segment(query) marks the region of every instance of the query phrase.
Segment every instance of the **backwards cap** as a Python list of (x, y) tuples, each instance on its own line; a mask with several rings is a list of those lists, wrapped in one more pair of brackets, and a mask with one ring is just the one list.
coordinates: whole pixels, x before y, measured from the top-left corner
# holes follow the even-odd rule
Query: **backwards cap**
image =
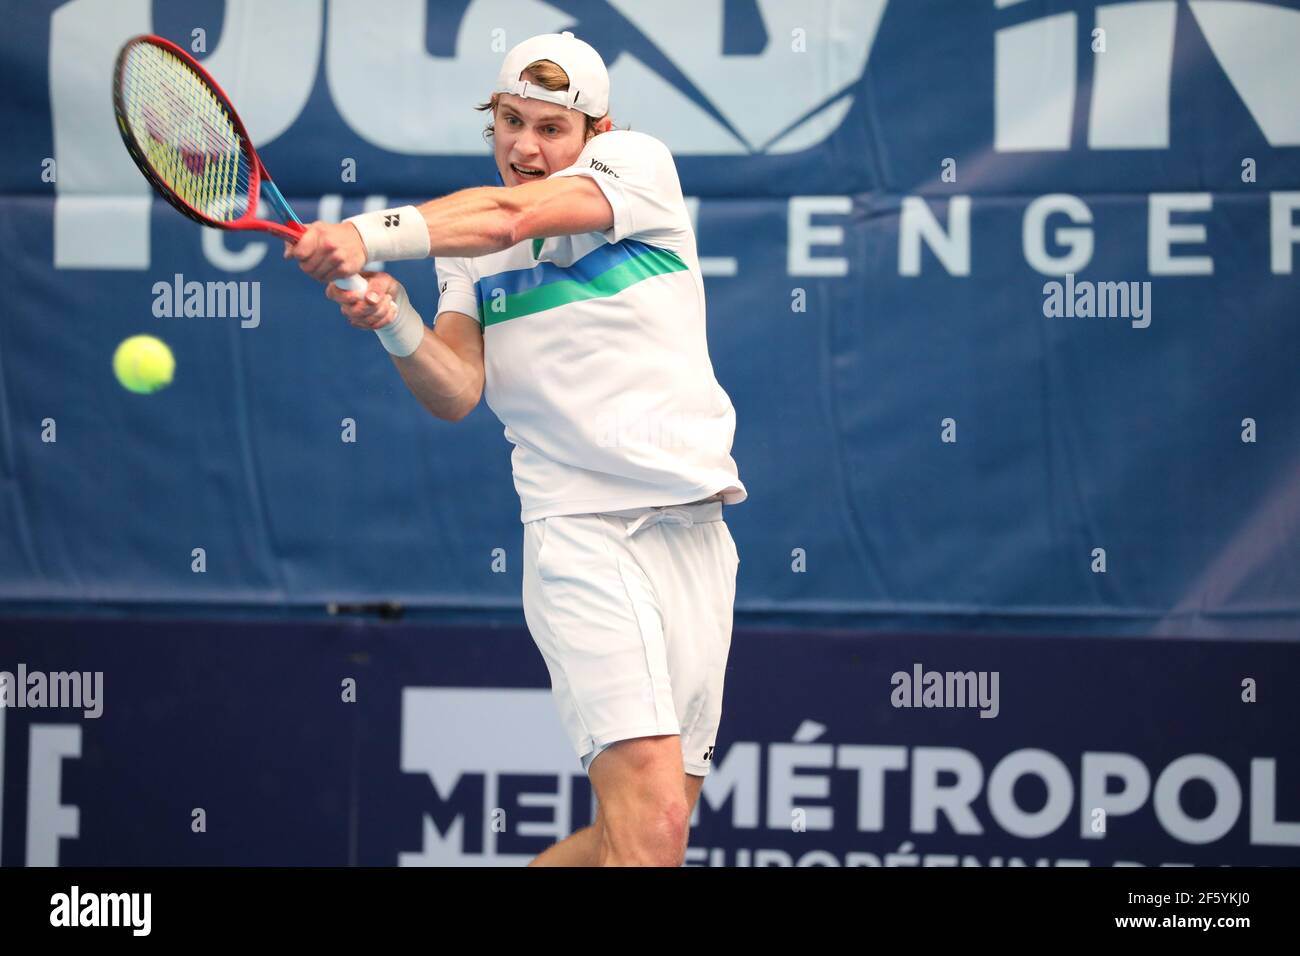
[[(494, 91), (549, 102), (580, 111), (595, 118), (603, 117), (608, 111), (609, 77), (603, 60), (592, 46), (566, 31), (562, 33), (537, 35), (518, 44), (506, 54)], [(528, 65), (539, 60), (549, 60), (564, 70), (569, 79), (569, 89), (564, 91), (551, 91), (530, 81), (518, 78)]]

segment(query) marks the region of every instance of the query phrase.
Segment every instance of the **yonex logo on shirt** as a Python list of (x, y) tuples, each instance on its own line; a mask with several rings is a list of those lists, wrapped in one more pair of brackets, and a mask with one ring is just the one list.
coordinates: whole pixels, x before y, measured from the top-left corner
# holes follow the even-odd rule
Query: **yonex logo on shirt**
[(592, 158), (590, 161), (590, 167), (596, 170), (613, 176), (616, 178), (620, 178), (616, 172), (611, 168), (597, 159)]

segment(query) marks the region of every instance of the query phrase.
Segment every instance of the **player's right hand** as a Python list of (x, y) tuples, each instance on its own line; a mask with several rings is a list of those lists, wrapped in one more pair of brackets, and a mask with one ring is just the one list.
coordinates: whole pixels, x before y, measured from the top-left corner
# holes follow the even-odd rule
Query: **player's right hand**
[(397, 312), (396, 301), (400, 284), (390, 275), (385, 273), (361, 272), (362, 277), (368, 280), (365, 294), (344, 290), (330, 282), (325, 287), (325, 296), (339, 304), (342, 313), (354, 327), (371, 330), (385, 327), (395, 319)]

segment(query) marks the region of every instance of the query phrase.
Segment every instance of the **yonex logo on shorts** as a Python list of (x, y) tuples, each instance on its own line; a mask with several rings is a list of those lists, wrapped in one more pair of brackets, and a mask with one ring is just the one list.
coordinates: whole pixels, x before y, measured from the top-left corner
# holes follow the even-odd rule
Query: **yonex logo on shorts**
[(711, 761), (712, 756), (714, 751), (714, 746), (710, 746), (706, 751), (703, 756), (703, 761)]

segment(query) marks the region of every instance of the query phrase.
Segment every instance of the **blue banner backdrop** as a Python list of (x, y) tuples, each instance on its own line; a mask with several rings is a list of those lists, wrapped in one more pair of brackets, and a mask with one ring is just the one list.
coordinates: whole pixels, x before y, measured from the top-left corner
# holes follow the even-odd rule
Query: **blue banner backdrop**
[[(0, 177), (0, 278), (14, 293), (0, 325), (0, 600), (297, 605), (356, 600), (519, 614), (518, 579), (489, 571), (495, 548), (517, 560), (521, 531), (501, 426), (485, 406), (456, 426), (431, 419), (407, 393), (374, 337), (348, 327), (317, 287), (279, 258), (278, 243), (200, 230), (151, 197), (118, 141), (109, 101), (111, 58), (128, 35), (156, 30), (196, 50), (241, 107), (269, 168), (304, 217), (332, 218), (493, 181), (480, 112), (504, 49), (531, 33), (570, 28), (597, 45), (611, 67), (614, 121), (661, 137), (672, 149), (698, 213), (714, 367), (739, 412), (734, 454), (752, 497), (728, 515), (742, 554), (739, 614), (859, 622), (994, 618), (1041, 632), (1296, 637), (1300, 588), (1300, 407), (1295, 400), (1296, 243), (1300, 242), (1300, 12), (1295, 3), (824, 0), (793, 5), (692, 1), (697, 27), (683, 34), (677, 4), (308, 0), (151, 3), (147, 0), (38, 0), (6, 10)], [(137, 332), (164, 337), (178, 358), (175, 384), (153, 397), (125, 393), (109, 369), (115, 344)], [(242, 314), (168, 317), (187, 283), (245, 282)], [(1137, 283), (1117, 318), (1080, 317), (1087, 283)], [(435, 300), (428, 262), (394, 266), (429, 321)], [(1055, 282), (1071, 306), (1049, 317)]]

